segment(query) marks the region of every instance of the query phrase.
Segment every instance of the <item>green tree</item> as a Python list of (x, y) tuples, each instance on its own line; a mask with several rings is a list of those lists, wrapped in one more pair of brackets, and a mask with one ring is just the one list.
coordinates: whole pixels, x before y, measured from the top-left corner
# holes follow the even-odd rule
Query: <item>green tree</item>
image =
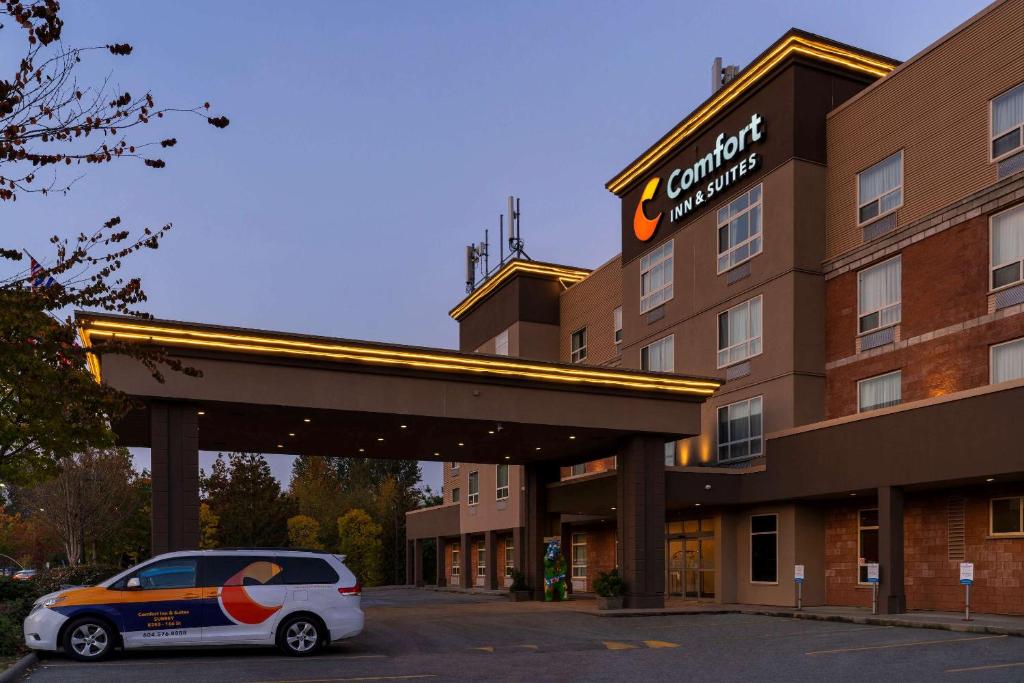
[(337, 543), (337, 518), (351, 507), (351, 502), (343, 490), (336, 470), (326, 458), (318, 456), (300, 456), (294, 461), (289, 489), (290, 494), (297, 506), (299, 514), (312, 518), (317, 521), (319, 529), (318, 542), (324, 547), (334, 547)]
[(210, 476), (201, 476), (201, 485), (211, 512), (219, 518), (218, 543), (224, 546), (284, 547), (288, 540), (287, 520), (291, 515), (295, 504), (282, 493), (279, 482), (273, 476), (266, 460), (260, 454), (238, 453), (228, 455), (220, 454), (212, 466)]
[(315, 550), (321, 550), (325, 548), (320, 541), (320, 524), (315, 518), (304, 515), (297, 515), (287, 520), (288, 529), (289, 545), (294, 548), (299, 548)]
[(133, 475), (129, 483), (127, 513), (118, 527), (110, 533), (104, 534), (97, 539), (98, 552), (97, 557), (100, 562), (114, 565), (129, 566), (149, 558), (151, 554), (151, 517), (152, 483), (149, 471), (145, 470), (141, 473)]
[[(0, 245), (0, 263), (12, 266), (0, 275), (0, 481), (27, 484), (55, 474), (62, 459), (115, 444), (109, 424), (125, 412), (127, 405), (121, 394), (93, 381), (87, 366), (87, 352), (77, 341), (77, 329), (69, 310), (92, 309), (137, 314), (146, 298), (139, 279), (121, 277), (126, 258), (142, 249), (156, 249), (169, 228), (125, 230), (116, 216), (100, 226), (67, 228), (72, 238), (51, 237), (39, 271), (34, 273), (18, 245)], [(186, 109), (158, 107), (151, 92), (143, 88), (137, 96), (110, 88), (110, 77), (93, 86), (79, 70), (88, 56), (127, 57), (133, 49), (126, 43), (81, 47), (69, 46), (61, 40), (63, 25), (57, 0), (10, 0), (0, 3), (0, 36), (23, 37), (23, 43), (5, 40), (0, 69), (0, 203), (16, 200), (20, 194), (66, 194), (85, 169), (128, 160), (156, 170), (165, 166), (164, 160), (143, 153), (173, 147), (177, 141), (171, 136), (157, 142), (136, 139), (138, 130), (175, 112), (193, 113), (218, 129), (229, 125), (225, 117), (208, 115), (209, 104)], [(159, 379), (162, 367), (184, 371), (182, 365), (141, 347), (118, 343), (104, 347), (107, 352), (126, 353), (143, 361)]]
[(357, 508), (349, 511), (340, 517), (337, 521), (339, 541), (339, 552), (346, 557), (345, 563), (361, 582), (366, 586), (381, 585), (381, 560), (383, 549), (381, 541), (381, 526), (375, 522), (366, 511)]
[(201, 502), (199, 511), (200, 531), (200, 548), (205, 549), (212, 549), (218, 547), (219, 525), (219, 517), (211, 511), (210, 505), (206, 502)]

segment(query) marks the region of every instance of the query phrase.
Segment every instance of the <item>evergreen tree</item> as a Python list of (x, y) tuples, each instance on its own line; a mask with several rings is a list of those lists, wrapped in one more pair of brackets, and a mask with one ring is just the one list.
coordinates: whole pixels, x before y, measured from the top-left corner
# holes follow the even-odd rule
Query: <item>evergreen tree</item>
[(291, 515), (295, 505), (282, 491), (267, 462), (260, 454), (237, 453), (226, 456), (221, 453), (212, 466), (210, 476), (202, 476), (202, 487), (211, 512), (219, 519), (218, 542), (220, 546), (284, 547), (288, 540), (287, 520)]

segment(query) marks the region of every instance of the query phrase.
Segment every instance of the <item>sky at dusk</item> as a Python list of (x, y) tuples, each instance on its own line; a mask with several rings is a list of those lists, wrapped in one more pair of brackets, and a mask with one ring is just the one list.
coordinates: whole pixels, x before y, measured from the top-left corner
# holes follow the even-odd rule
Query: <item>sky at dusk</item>
[[(46, 256), (48, 235), (90, 231), (115, 214), (130, 228), (175, 224), (160, 250), (132, 258), (127, 271), (141, 275), (156, 317), (441, 347), (457, 346), (457, 326), (446, 313), (463, 296), (464, 246), (496, 226), (508, 193), (522, 197), (521, 227), (528, 254), (536, 259), (593, 268), (619, 253), (619, 205), (603, 184), (710, 94), (710, 63), (715, 56), (743, 66), (792, 26), (900, 59), (909, 58), (986, 5), (978, 0), (741, 2), (604, 1), (546, 2), (230, 1), (64, 0), (65, 40), (71, 46), (131, 42), (136, 50), (126, 59), (99, 52), (90, 56), (82, 74), (111, 80), (134, 95), (150, 88), (160, 106), (191, 106), (207, 100), (232, 123), (224, 132), (186, 115), (163, 120), (146, 133), (147, 139), (178, 138), (161, 171), (129, 163), (91, 169), (67, 197), (22, 196), (1, 213), (5, 244)], [(21, 33), (0, 31), (0, 64), (21, 58)], [(279, 455), (269, 458), (277, 476), (287, 482), (291, 459)], [(425, 480), (437, 489), (440, 465), (424, 462)]]

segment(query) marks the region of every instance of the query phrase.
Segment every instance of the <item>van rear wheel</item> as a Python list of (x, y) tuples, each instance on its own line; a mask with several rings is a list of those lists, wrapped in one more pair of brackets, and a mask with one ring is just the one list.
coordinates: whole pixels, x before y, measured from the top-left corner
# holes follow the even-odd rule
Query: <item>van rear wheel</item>
[(312, 655), (320, 649), (325, 633), (322, 626), (318, 620), (307, 615), (295, 615), (284, 620), (278, 630), (277, 645), (285, 653), (292, 656), (305, 656)]
[(63, 643), (65, 652), (74, 659), (81, 661), (98, 661), (107, 657), (115, 648), (116, 632), (110, 624), (104, 620), (91, 617), (83, 617), (72, 622), (66, 629)]

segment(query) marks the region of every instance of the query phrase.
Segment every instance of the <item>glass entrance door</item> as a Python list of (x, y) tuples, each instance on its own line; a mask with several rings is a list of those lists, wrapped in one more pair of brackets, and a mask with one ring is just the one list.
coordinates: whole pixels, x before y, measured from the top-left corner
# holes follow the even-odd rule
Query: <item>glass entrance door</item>
[(689, 520), (669, 524), (669, 531), (667, 561), (667, 588), (669, 594), (699, 600), (714, 599), (716, 590), (715, 563), (715, 540), (712, 520)]

